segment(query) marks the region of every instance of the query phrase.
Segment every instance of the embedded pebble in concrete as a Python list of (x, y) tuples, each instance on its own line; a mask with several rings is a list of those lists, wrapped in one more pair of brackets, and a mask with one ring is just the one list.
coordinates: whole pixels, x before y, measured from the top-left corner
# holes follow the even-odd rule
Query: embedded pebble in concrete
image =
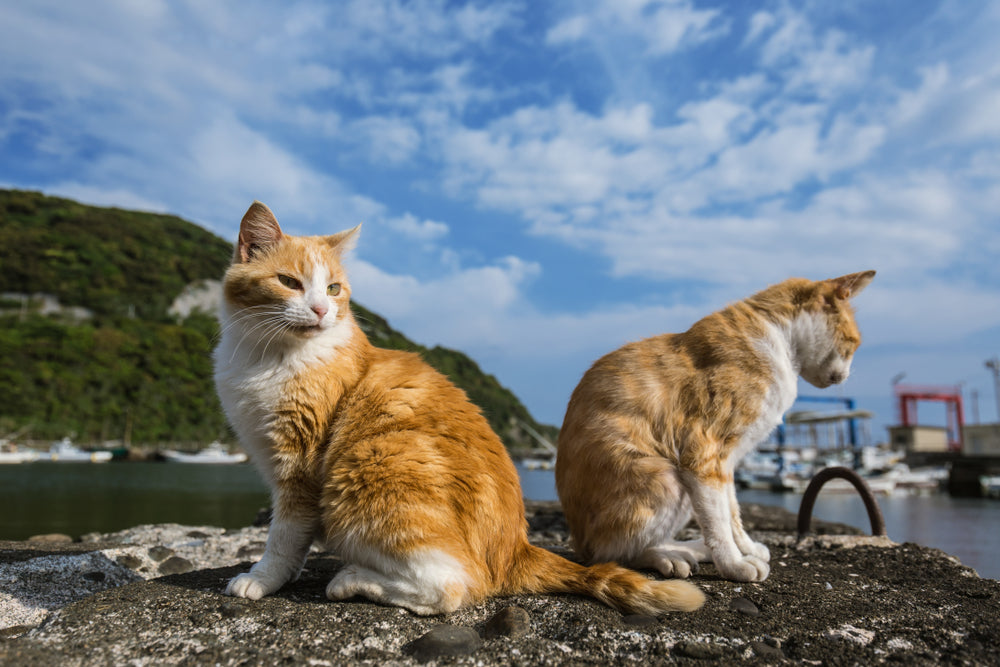
[(764, 639), (766, 640), (752, 640), (750, 644), (756, 654), (762, 658), (780, 660), (784, 660), (785, 656), (779, 644), (774, 640)]
[(157, 545), (148, 549), (147, 553), (151, 559), (157, 562), (163, 561), (169, 557), (174, 555), (174, 551), (170, 548), (159, 545)]
[(717, 659), (722, 658), (726, 653), (726, 649), (716, 644), (705, 642), (689, 640), (678, 642), (674, 647), (673, 652), (677, 655), (684, 657), (702, 660)]
[(526, 635), (530, 629), (530, 617), (527, 611), (519, 607), (507, 607), (496, 614), (487, 622), (483, 630), (483, 638), (488, 639), (501, 636), (516, 638)]
[(730, 603), (730, 609), (745, 615), (754, 617), (760, 614), (759, 608), (751, 601), (743, 597), (739, 597), (733, 599)]
[(184, 558), (176, 556), (171, 556), (159, 564), (158, 570), (161, 575), (165, 575), (182, 574), (194, 570), (193, 564), (188, 560)]
[(439, 658), (460, 656), (470, 654), (480, 647), (482, 642), (477, 632), (471, 628), (449, 625), (437, 625), (424, 635), (413, 642), (407, 647), (406, 652), (422, 663)]

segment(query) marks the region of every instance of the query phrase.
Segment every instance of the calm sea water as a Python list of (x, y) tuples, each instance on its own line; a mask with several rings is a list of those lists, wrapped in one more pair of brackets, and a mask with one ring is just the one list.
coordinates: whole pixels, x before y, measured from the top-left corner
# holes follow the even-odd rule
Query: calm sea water
[[(24, 539), (34, 534), (58, 532), (76, 536), (90, 532), (109, 532), (147, 523), (174, 523), (238, 528), (251, 524), (258, 510), (268, 504), (268, 493), (251, 465), (208, 465), (165, 463), (33, 463), (0, 467), (0, 539)], [(879, 497), (889, 536), (897, 542), (912, 542), (937, 548), (957, 557), (984, 577), (1000, 579), (1000, 514), (1000, 500), (952, 499), (946, 494)], [(855, 494), (820, 494), (814, 509), (813, 517), (871, 529), (862, 502)], [(538, 500), (557, 500), (552, 471), (521, 470), (521, 478), (526, 498)], [(741, 501), (782, 507), (796, 514), (802, 496), (742, 490), (739, 495)]]

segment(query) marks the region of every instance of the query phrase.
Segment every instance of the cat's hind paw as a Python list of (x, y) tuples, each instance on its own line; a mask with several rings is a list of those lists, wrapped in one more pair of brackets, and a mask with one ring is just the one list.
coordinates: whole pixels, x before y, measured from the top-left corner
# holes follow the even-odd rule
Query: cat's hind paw
[(339, 571), (329, 583), (326, 589), (327, 598), (334, 601), (347, 599), (359, 595), (378, 601), (385, 599), (385, 590), (376, 574), (360, 566), (353, 564), (347, 564)]
[(762, 582), (768, 577), (770, 570), (768, 563), (756, 556), (748, 555), (740, 559), (730, 563), (716, 563), (716, 566), (721, 576), (730, 580), (744, 582)]
[(243, 573), (233, 578), (229, 583), (225, 591), (226, 595), (254, 600), (258, 600), (273, 591), (267, 589), (264, 583), (249, 573)]

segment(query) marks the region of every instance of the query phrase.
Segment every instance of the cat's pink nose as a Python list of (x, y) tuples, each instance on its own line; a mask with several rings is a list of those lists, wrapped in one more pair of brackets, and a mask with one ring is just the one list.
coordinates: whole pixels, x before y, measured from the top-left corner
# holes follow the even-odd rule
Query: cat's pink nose
[(323, 318), (329, 310), (328, 306), (324, 304), (311, 304), (311, 310), (316, 314), (319, 319)]

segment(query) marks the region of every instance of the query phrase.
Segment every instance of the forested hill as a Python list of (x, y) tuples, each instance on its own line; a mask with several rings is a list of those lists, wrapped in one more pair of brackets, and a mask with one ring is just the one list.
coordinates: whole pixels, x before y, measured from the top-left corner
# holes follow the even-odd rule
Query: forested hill
[[(215, 439), (232, 440), (214, 392), (210, 354), (219, 329), (213, 314), (196, 309), (182, 317), (167, 311), (186, 287), (221, 277), (231, 257), (232, 244), (198, 226), (177, 217), (86, 205), (33, 192), (0, 189), (0, 436), (17, 431), (22, 438), (55, 439), (70, 435), (82, 443), (127, 439), (134, 443), (206, 443)], [(512, 451), (536, 446), (526, 429), (535, 429), (553, 441), (556, 428), (537, 424), (520, 401), (465, 354), (440, 347), (426, 348), (409, 340), (379, 316), (354, 303), (359, 323), (377, 346), (416, 351), (466, 391)]]

